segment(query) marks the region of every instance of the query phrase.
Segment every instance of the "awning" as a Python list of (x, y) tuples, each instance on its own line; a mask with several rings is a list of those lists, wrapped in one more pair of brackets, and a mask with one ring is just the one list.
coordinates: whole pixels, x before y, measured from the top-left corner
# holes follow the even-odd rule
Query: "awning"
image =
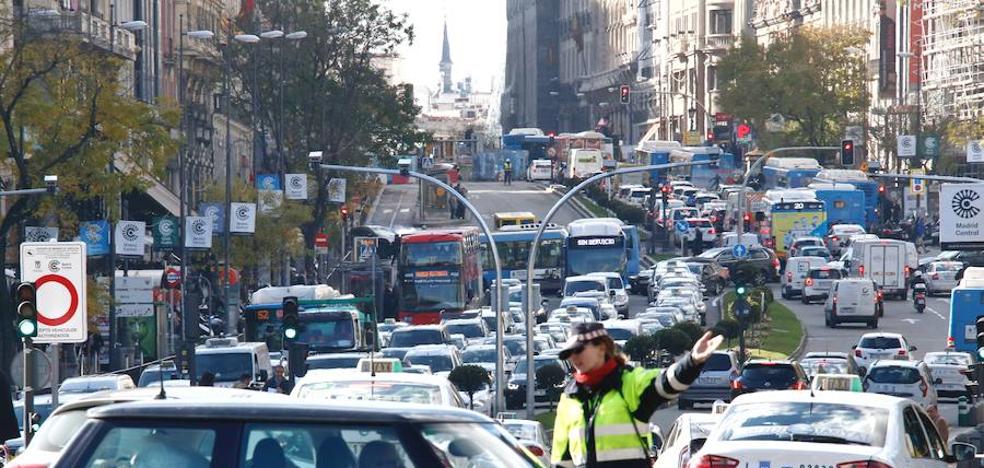
[(175, 216), (180, 216), (180, 198), (159, 181), (136, 164), (133, 163), (126, 154), (116, 152), (114, 166), (116, 169), (128, 175), (138, 174), (148, 185), (146, 192), (149, 196), (172, 215)]
[(640, 125), (649, 125), (649, 129), (640, 137), (636, 145), (638, 147), (642, 147), (643, 143), (655, 139), (656, 135), (660, 127), (660, 123), (657, 118), (652, 120), (648, 121)]

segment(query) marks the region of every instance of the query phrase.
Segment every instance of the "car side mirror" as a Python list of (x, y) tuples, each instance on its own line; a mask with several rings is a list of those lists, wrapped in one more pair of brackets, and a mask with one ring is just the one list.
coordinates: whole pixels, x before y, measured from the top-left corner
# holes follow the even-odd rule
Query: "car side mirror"
[(917, 350), (917, 347), (915, 346), (910, 345), (908, 349), (908, 351), (912, 352)]
[(945, 460), (951, 463), (970, 460), (974, 459), (976, 455), (976, 447), (971, 444), (958, 442), (954, 442), (950, 447), (950, 449), (952, 460)]

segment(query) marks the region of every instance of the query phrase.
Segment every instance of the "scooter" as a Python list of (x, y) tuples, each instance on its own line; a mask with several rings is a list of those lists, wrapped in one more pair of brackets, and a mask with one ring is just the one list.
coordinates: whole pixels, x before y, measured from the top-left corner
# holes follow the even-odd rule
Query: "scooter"
[(926, 306), (926, 293), (927, 289), (925, 283), (917, 283), (913, 285), (913, 298), (916, 310), (919, 313), (923, 313)]

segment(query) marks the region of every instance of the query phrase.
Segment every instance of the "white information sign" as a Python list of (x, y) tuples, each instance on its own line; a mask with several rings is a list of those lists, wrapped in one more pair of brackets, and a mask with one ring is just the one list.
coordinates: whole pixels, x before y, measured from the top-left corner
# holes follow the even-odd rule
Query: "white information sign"
[(257, 207), (255, 203), (230, 203), (231, 211), (232, 215), (230, 232), (240, 234), (250, 234), (255, 232)]
[[(941, 186), (939, 202), (940, 218), (940, 244), (963, 244), (984, 245), (984, 190), (984, 183), (965, 184), (945, 184)], [(943, 246), (944, 250), (950, 249), (954, 246)]]
[(34, 339), (34, 343), (79, 343), (87, 340), (87, 317), (86, 262), (86, 244), (82, 242), (54, 242), (34, 243), (24, 242), (20, 247), (21, 281), (34, 282), (37, 294), (38, 324), (38, 336)]
[(285, 181), (285, 194), (287, 199), (292, 200), (303, 200), (307, 199), (308, 192), (307, 185), (307, 175), (302, 173), (300, 174), (286, 174)]
[(917, 150), (917, 137), (914, 135), (899, 135), (897, 138), (897, 147), (898, 157), (905, 158), (915, 157)]
[(146, 223), (142, 221), (119, 221), (116, 225), (114, 236), (115, 250), (117, 255), (136, 256), (143, 256), (146, 243), (145, 237), (146, 233)]
[(204, 216), (188, 216), (186, 219), (186, 239), (185, 243), (187, 248), (203, 248), (207, 249), (212, 247), (212, 222), (211, 218)]
[(967, 143), (967, 147), (966, 151), (968, 163), (979, 163), (984, 162), (984, 140), (972, 140)]

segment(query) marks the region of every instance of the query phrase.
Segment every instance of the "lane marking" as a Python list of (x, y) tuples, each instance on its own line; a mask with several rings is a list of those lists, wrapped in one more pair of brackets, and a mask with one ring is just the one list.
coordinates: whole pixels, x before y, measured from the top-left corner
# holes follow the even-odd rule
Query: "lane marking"
[(381, 213), (385, 214), (390, 213), (394, 211), (393, 209), (385, 209), (381, 211), (383, 212)]
[(946, 321), (948, 319), (934, 309), (930, 307), (925, 308), (934, 314), (942, 320)]
[(410, 212), (410, 208), (403, 208), (398, 211), (401, 213), (408, 213)]
[(406, 195), (407, 191), (401, 190), (396, 207), (393, 211), (393, 216), (392, 214), (391, 220), (389, 224), (389, 228), (392, 229), (395, 223), (399, 209), (402, 204), (405, 195)]

